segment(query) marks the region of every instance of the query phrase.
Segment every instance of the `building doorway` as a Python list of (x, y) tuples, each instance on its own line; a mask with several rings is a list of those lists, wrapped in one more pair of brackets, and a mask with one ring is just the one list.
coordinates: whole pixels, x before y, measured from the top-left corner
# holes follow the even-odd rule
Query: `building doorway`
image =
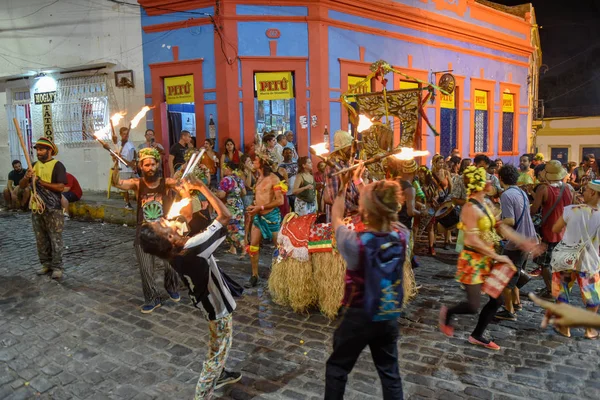
[(196, 135), (196, 119), (194, 89), (194, 75), (184, 75), (164, 78), (164, 84), (166, 107), (166, 115), (168, 130), (169, 148), (179, 141), (181, 132), (187, 130), (195, 141)]
[(288, 71), (280, 72), (256, 72), (254, 76), (255, 96), (254, 100), (255, 118), (255, 132), (261, 137), (266, 132), (273, 132), (277, 135), (282, 134), (287, 131), (296, 131), (296, 103), (294, 85), (294, 72)]

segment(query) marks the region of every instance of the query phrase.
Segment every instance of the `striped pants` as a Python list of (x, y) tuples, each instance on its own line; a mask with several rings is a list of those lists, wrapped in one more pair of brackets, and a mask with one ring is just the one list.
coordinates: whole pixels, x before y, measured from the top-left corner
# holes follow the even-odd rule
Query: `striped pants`
[[(149, 303), (160, 300), (160, 295), (155, 283), (154, 272), (156, 257), (144, 252), (139, 244), (134, 244), (134, 247), (139, 266), (145, 303)], [(164, 283), (166, 291), (174, 292), (178, 292), (179, 283), (179, 279), (177, 274), (167, 261), (163, 260), (164, 270)]]

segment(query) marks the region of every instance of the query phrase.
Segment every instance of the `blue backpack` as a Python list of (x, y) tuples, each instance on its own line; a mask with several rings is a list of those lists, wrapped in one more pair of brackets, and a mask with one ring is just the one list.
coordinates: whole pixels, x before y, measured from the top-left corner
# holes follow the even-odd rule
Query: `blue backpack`
[(397, 232), (381, 234), (370, 232), (359, 233), (361, 260), (364, 266), (364, 310), (372, 321), (394, 320), (400, 316), (403, 303), (403, 270), (406, 254), (406, 238)]

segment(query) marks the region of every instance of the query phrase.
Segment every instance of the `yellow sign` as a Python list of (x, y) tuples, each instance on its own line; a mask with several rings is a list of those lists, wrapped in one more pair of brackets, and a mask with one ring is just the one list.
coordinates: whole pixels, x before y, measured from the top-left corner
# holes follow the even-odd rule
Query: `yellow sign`
[(474, 101), (474, 109), (477, 110), (483, 110), (487, 111), (488, 109), (488, 92), (486, 91), (479, 90), (475, 90)]
[(412, 89), (417, 89), (419, 88), (419, 84), (418, 82), (410, 81), (405, 81), (401, 80), (400, 83), (400, 88), (401, 90)]
[(348, 91), (350, 91), (355, 94), (361, 94), (368, 93), (372, 91), (371, 82), (367, 82), (359, 88), (354, 89), (361, 81), (365, 80), (366, 76), (356, 76), (348, 75)]
[(194, 82), (193, 75), (184, 75), (186, 76), (181, 76), (165, 78), (164, 81), (166, 100), (167, 104), (194, 103)]
[(258, 100), (270, 100), (289, 99), (294, 98), (293, 84), (292, 79), (292, 73), (288, 71), (286, 72), (255, 73), (255, 82)]
[(505, 112), (514, 112), (514, 94), (507, 93), (503, 93), (502, 102), (502, 111)]
[(440, 93), (440, 107), (442, 108), (451, 109), (455, 109), (455, 92), (454, 90), (451, 94), (447, 95)]

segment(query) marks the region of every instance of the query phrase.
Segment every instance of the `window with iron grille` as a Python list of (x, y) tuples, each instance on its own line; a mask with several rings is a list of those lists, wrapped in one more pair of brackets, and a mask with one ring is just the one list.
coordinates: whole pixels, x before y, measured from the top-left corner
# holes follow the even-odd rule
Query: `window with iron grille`
[(502, 125), (501, 138), (502, 142), (500, 152), (512, 152), (515, 141), (515, 131), (514, 127), (515, 119), (514, 113), (515, 109), (515, 98), (514, 94), (508, 92), (506, 93), (502, 93)]
[(488, 138), (488, 92), (486, 91), (476, 89), (474, 92), (474, 141), (473, 148), (475, 153), (487, 153), (489, 149)]
[(484, 153), (488, 151), (488, 111), (480, 110), (475, 110), (475, 116), (474, 127), (475, 125), (474, 149), (475, 153)]
[(457, 147), (457, 122), (456, 115), (457, 117), (456, 109), (446, 108), (441, 108), (440, 113), (440, 154), (446, 157), (450, 155), (453, 149)]
[(54, 137), (56, 143), (65, 144), (80, 143), (94, 140), (93, 134), (107, 126), (109, 122), (109, 87), (106, 74), (69, 78), (57, 80), (57, 94), (55, 102), (52, 106)]
[(513, 152), (514, 130), (514, 112), (503, 112), (502, 125), (502, 152)]

